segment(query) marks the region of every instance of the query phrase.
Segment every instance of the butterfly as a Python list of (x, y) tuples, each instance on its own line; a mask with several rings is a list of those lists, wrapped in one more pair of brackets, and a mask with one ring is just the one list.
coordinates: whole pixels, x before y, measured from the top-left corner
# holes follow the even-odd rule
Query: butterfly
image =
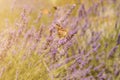
[(59, 38), (63, 38), (67, 36), (68, 32), (68, 30), (62, 27), (58, 24), (56, 24), (57, 34)]

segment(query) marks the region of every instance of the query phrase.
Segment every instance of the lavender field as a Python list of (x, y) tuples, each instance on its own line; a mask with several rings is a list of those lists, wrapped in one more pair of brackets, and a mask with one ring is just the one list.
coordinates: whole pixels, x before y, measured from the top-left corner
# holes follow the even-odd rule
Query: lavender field
[(0, 80), (120, 80), (120, 0), (0, 0)]

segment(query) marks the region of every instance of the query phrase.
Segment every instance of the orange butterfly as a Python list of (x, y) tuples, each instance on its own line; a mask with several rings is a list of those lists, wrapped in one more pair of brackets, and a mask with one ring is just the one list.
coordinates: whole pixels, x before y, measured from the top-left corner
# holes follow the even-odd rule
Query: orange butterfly
[(68, 30), (62, 27), (58, 24), (56, 24), (57, 33), (59, 38), (63, 38), (67, 36), (68, 32)]

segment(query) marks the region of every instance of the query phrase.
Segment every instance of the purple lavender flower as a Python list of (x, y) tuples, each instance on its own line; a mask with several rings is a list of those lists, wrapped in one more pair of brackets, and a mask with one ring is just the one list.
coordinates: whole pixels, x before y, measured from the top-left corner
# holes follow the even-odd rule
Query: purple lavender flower
[(109, 58), (113, 57), (118, 47), (119, 46), (116, 46), (112, 48), (108, 55), (108, 59)]
[(63, 39), (59, 40), (58, 44), (60, 45), (64, 45), (62, 44), (66, 43), (67, 39)]
[(119, 45), (120, 43), (120, 35), (119, 33), (117, 41), (117, 45)]
[(120, 70), (115, 70), (114, 73), (115, 76), (118, 76), (120, 74)]
[(94, 45), (93, 46), (93, 51), (96, 52), (97, 52), (98, 48), (99, 49), (101, 45), (100, 42), (97, 46), (96, 44)]
[(79, 9), (78, 12), (78, 17), (81, 18), (85, 17), (86, 16), (86, 12), (84, 4), (82, 4)]

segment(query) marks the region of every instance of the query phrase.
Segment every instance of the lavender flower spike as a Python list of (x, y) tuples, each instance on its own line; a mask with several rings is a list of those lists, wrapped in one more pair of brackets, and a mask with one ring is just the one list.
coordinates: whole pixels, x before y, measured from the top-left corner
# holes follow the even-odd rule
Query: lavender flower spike
[(113, 56), (116, 51), (118, 47), (119, 46), (114, 46), (116, 47), (113, 47), (109, 53), (108, 58), (114, 57)]
[(119, 33), (117, 41), (117, 45), (119, 45), (120, 43), (120, 35)]

